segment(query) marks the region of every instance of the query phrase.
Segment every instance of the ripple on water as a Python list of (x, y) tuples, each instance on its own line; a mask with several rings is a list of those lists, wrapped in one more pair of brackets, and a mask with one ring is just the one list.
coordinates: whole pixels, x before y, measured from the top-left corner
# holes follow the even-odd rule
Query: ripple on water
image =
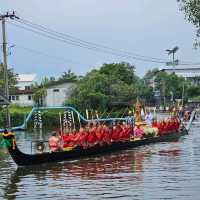
[[(200, 183), (200, 135), (198, 131), (199, 127), (192, 127), (190, 134), (182, 138), (179, 142), (173, 143), (166, 143), (156, 144), (93, 158), (82, 159), (67, 163), (49, 164), (44, 166), (23, 168), (17, 168), (10, 158), (0, 150), (1, 157), (0, 164), (1, 179), (0, 180), (0, 198), (7, 199), (59, 199), (129, 199), (163, 199), (198, 200), (200, 195), (199, 187)], [(28, 142), (24, 139), (28, 137), (25, 135), (18, 135), (18, 140), (22, 141), (19, 147), (29, 153)], [(32, 136), (36, 139), (36, 135)], [(29, 132), (29, 139), (31, 137)]]

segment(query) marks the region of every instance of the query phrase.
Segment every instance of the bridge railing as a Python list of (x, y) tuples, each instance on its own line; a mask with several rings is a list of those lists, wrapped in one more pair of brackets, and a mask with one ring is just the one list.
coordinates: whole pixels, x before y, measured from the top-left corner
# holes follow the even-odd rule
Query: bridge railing
[[(61, 109), (73, 111), (75, 113), (81, 118), (79, 119), (87, 123), (92, 122), (100, 122), (117, 121), (127, 121), (128, 119), (127, 117), (123, 118), (104, 118), (90, 119), (92, 120), (87, 119), (77, 110), (73, 107), (67, 106), (58, 106), (56, 107), (34, 107), (27, 116), (22, 125), (16, 127), (12, 127), (11, 131), (16, 131), (25, 130), (27, 127), (28, 122), (30, 121), (32, 116), (34, 112), (43, 110), (54, 109)], [(4, 131), (2, 130), (4, 129), (0, 129), (0, 132)]]

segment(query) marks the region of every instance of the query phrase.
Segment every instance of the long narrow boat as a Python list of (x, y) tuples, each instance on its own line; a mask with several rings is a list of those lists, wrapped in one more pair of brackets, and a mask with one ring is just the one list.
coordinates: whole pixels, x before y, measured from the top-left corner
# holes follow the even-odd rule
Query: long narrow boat
[(132, 148), (153, 143), (164, 142), (178, 141), (178, 139), (182, 136), (187, 134), (188, 133), (186, 129), (184, 129), (179, 132), (173, 132), (160, 136), (154, 137), (138, 140), (133, 141), (129, 140), (130, 141), (113, 142), (109, 145), (106, 145), (102, 146), (98, 145), (85, 149), (83, 149), (79, 147), (74, 149), (70, 151), (52, 152), (47, 152), (39, 154), (25, 154), (20, 151), (17, 146), (14, 133), (11, 133), (3, 134), (3, 137), (5, 141), (8, 145), (7, 146), (9, 152), (12, 158), (15, 162), (17, 165), (22, 166), (35, 165), (39, 165), (45, 163), (58, 162), (76, 159), (78, 158), (104, 154), (106, 153), (123, 150), (125, 149)]

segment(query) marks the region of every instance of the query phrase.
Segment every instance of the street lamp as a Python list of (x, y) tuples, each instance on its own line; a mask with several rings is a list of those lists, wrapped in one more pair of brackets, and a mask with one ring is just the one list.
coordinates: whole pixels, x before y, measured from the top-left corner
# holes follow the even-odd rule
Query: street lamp
[(175, 64), (175, 53), (180, 49), (178, 48), (180, 47), (176, 46), (172, 49), (166, 49), (166, 50), (168, 53), (168, 55), (172, 54), (173, 56), (173, 64)]
[[(175, 60), (175, 53), (180, 49), (178, 48), (180, 47), (176, 46), (172, 49), (166, 49), (166, 50), (168, 53), (168, 55), (172, 54), (173, 55), (173, 59), (172, 63), (173, 69), (175, 68), (175, 63), (176, 61), (178, 65), (178, 60)], [(174, 72), (175, 72), (176, 71), (174, 71)]]

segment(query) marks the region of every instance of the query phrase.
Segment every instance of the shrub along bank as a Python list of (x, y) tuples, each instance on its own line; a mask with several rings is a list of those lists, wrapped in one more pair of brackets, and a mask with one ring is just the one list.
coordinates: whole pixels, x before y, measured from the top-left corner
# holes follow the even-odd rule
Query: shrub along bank
[[(12, 127), (14, 127), (19, 126), (23, 124), (25, 119), (31, 110), (33, 108), (29, 107), (19, 107), (13, 106), (10, 108), (11, 122)], [(47, 129), (54, 128), (59, 128), (60, 124), (59, 116), (59, 110), (52, 110), (50, 111), (45, 111), (41, 112), (41, 116), (43, 128)], [(0, 128), (4, 128), (6, 124), (6, 114), (5, 109), (1, 109), (0, 112)], [(29, 129), (32, 129), (34, 126), (34, 119), (35, 115), (33, 114), (31, 119), (30, 120), (27, 125)], [(62, 113), (63, 115), (63, 111), (60, 111)]]

